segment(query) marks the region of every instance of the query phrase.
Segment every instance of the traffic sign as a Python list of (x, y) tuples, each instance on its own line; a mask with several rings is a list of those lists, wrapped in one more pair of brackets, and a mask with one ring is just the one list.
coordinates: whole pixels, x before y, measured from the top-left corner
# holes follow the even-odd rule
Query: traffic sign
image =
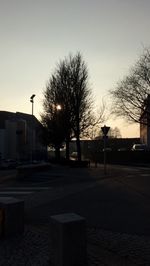
[(105, 124), (102, 128), (101, 126), (101, 129), (105, 137), (108, 133), (110, 128), (111, 127), (107, 127)]

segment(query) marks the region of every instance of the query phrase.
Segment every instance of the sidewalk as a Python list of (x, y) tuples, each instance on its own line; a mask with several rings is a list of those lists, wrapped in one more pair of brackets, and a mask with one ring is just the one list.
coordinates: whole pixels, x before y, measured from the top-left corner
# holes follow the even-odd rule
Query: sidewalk
[[(68, 199), (78, 195), (86, 193), (98, 185), (95, 182), (105, 182), (103, 173), (99, 174), (102, 169), (96, 169), (95, 172), (94, 179), (90, 182), (90, 174), (85, 181), (88, 171), (81, 169), (73, 170), (75, 176), (78, 175), (78, 181), (74, 183), (74, 175), (69, 181), (69, 177), (72, 172), (71, 170), (67, 170), (67, 178), (61, 169), (60, 173), (61, 179), (54, 183), (49, 191), (39, 192), (34, 194), (29, 198), (26, 199), (25, 204), (25, 231), (23, 235), (14, 237), (7, 239), (0, 240), (0, 266), (19, 266), (24, 265), (29, 266), (50, 266), (50, 253), (51, 251), (49, 243), (49, 227), (48, 218), (50, 215), (49, 208), (51, 208), (52, 204), (56, 206), (60, 204), (60, 210), (63, 199), (67, 198)], [(118, 266), (131, 265), (150, 265), (150, 237), (134, 235), (135, 234), (129, 234), (106, 230), (99, 226), (93, 226), (88, 223), (87, 226), (87, 240), (88, 262), (88, 266), (111, 265)], [(59, 171), (54, 172), (53, 175), (59, 177)], [(44, 172), (43, 176), (47, 174)], [(85, 177), (83, 174), (85, 171)], [(109, 183), (108, 177), (107, 182)]]
[[(87, 242), (88, 262), (88, 266), (113, 265), (113, 266), (136, 265), (150, 265), (150, 239), (144, 237), (134, 236), (101, 230), (97, 228), (87, 228)], [(25, 231), (23, 236), (19, 236), (4, 240), (0, 240), (0, 266), (19, 266), (24, 265), (29, 266), (50, 266), (50, 257), (51, 251), (49, 243), (49, 224), (38, 226), (25, 226)]]

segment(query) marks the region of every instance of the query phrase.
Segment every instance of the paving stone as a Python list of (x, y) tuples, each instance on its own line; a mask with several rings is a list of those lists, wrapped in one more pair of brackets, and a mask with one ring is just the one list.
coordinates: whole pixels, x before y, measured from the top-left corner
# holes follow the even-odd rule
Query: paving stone
[[(88, 228), (87, 233), (87, 238), (88, 266), (104, 266), (108, 265), (115, 266), (142, 265), (146, 266), (150, 265), (150, 255), (149, 253), (150, 239), (143, 237), (115, 233), (107, 231), (94, 228)], [(23, 236), (13, 237), (6, 239), (0, 240), (0, 266), (42, 266), (51, 266), (50, 261), (49, 236), (48, 231), (49, 225), (48, 224), (41, 226), (25, 226), (25, 231)]]

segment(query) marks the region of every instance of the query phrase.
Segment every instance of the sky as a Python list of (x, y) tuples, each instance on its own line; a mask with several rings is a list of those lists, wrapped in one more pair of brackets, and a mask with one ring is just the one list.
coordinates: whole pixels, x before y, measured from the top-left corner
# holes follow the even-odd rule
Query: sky
[[(39, 119), (42, 108), (43, 91), (58, 62), (68, 56), (70, 53), (75, 54), (80, 51), (88, 67), (90, 85), (93, 91), (95, 101), (98, 109), (103, 98), (106, 102), (110, 102), (109, 90), (114, 88), (119, 80), (129, 73), (129, 69), (134, 65), (142, 52), (144, 47), (150, 47), (150, 18), (149, 14), (150, 8), (150, 0), (56, 0), (0, 0), (0, 90), (1, 94), (0, 109), (6, 111), (31, 113), (32, 109), (30, 101), (30, 96), (35, 93), (34, 103), (34, 114)], [(139, 125), (129, 125), (125, 120), (110, 118), (105, 125), (119, 128), (123, 137), (139, 137)]]

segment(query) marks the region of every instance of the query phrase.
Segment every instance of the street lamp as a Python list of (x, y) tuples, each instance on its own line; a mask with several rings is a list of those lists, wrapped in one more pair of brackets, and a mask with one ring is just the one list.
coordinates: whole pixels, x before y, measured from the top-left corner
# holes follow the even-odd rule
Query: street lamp
[(61, 105), (59, 104), (56, 105), (56, 110), (59, 111), (62, 109)]
[(33, 109), (34, 101), (34, 97), (37, 95), (33, 94), (30, 98), (30, 102), (32, 103), (32, 116), (33, 114)]
[[(31, 121), (31, 164), (33, 160), (33, 121)], [(30, 98), (30, 102), (32, 103), (32, 118), (33, 120), (33, 115), (34, 101), (34, 97), (37, 95), (33, 94)]]

